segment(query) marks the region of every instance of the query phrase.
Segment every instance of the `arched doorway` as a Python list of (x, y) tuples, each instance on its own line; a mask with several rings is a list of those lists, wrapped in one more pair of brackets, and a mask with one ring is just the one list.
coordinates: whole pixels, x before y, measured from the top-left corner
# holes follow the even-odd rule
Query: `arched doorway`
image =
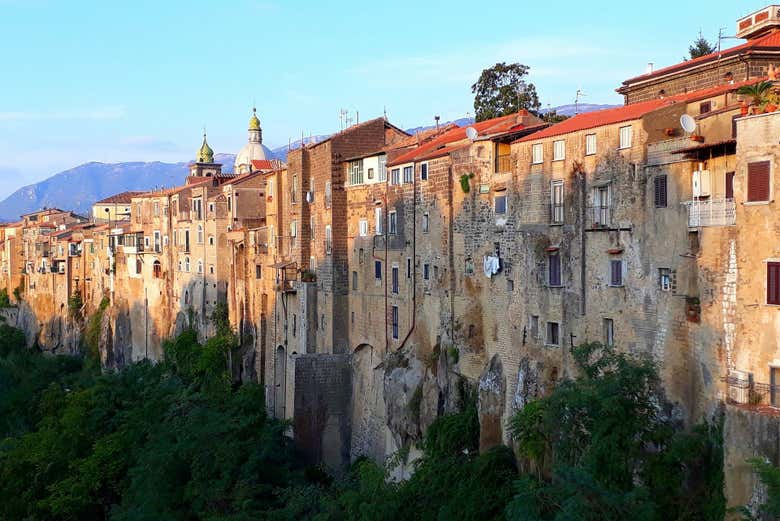
[(279, 345), (276, 350), (274, 365), (274, 416), (278, 418), (285, 418), (286, 386), (286, 352), (284, 347)]

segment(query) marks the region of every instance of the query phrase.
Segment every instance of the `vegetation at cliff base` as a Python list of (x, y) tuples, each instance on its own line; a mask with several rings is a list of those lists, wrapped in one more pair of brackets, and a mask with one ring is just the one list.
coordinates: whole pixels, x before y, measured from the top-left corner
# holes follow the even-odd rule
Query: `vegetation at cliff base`
[[(544, 398), (528, 403), (514, 415), (510, 427), (514, 447), (498, 446), (480, 453), (477, 396), (465, 388), (459, 413), (439, 416), (418, 443), (418, 458), (411, 462), (409, 446), (381, 466), (362, 458), (338, 478), (302, 464), (287, 434), (289, 425), (266, 415), (262, 389), (258, 384), (234, 384), (227, 371), (228, 351), (236, 346), (234, 334), (220, 322), (217, 335), (203, 344), (191, 330), (165, 343), (165, 361), (158, 364), (138, 363), (114, 373), (102, 373), (79, 358), (46, 356), (25, 348), (22, 332), (0, 324), (0, 519), (11, 521), (130, 520), (363, 520), (497, 520), (528, 521), (599, 520), (716, 520), (724, 517), (721, 433), (718, 423), (683, 431), (656, 395), (658, 376), (653, 365), (596, 344), (581, 345), (572, 352), (580, 367), (577, 378), (563, 381)], [(764, 512), (776, 512), (780, 479), (777, 468), (754, 462), (770, 494)], [(403, 461), (408, 480), (394, 479)]]

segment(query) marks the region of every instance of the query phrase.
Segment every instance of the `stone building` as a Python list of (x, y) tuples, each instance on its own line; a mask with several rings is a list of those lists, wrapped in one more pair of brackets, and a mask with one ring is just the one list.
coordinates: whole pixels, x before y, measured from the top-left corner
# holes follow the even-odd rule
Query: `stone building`
[(768, 75), (770, 65), (777, 65), (780, 54), (780, 13), (777, 6), (770, 6), (737, 20), (736, 37), (747, 39), (745, 43), (697, 58), (659, 69), (653, 69), (653, 64), (649, 64), (645, 74), (625, 80), (617, 92), (623, 95), (627, 104), (675, 95), (717, 86), (726, 83), (754, 80)]

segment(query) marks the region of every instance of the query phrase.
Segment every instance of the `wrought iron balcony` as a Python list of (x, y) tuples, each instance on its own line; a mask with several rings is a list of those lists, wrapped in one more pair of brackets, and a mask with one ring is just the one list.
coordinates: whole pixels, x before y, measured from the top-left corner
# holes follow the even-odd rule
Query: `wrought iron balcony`
[(736, 206), (733, 199), (708, 199), (704, 200), (696, 200), (683, 203), (688, 209), (688, 224), (689, 228), (700, 227), (725, 226), (731, 226), (736, 224)]

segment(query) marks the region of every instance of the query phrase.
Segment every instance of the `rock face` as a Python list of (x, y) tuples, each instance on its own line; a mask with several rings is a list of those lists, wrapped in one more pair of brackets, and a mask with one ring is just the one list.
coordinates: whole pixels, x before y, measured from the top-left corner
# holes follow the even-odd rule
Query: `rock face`
[(506, 386), (502, 363), (498, 355), (494, 355), (484, 373), (480, 378), (478, 388), (478, 411), (480, 426), (480, 451), (486, 450), (503, 442), (502, 418), (504, 413), (504, 397)]

